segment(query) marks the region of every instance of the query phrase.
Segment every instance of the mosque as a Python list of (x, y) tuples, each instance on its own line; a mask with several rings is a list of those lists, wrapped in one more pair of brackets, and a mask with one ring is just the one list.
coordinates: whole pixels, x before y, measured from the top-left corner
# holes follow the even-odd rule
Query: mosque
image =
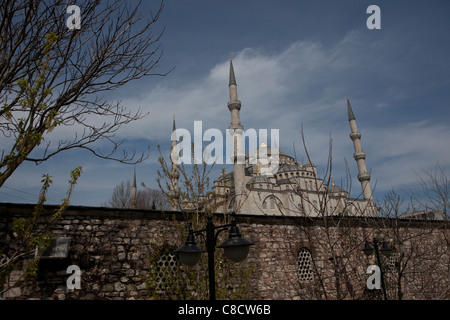
[[(26, 267), (20, 266), (11, 273), (0, 299), (180, 299), (179, 293), (194, 299), (202, 299), (198, 278), (206, 279), (206, 268), (196, 267), (193, 282), (183, 281), (186, 270), (178, 262), (174, 251), (186, 239), (180, 228), (185, 219), (181, 212), (209, 204), (218, 199), (224, 199), (224, 205), (207, 213), (227, 213), (234, 210), (239, 221), (239, 228), (254, 245), (247, 259), (240, 264), (220, 263), (218, 274), (231, 274), (225, 266), (237, 268), (231, 279), (223, 278), (216, 284), (225, 299), (241, 299), (244, 292), (247, 299), (265, 300), (360, 299), (390, 299), (448, 299), (449, 278), (448, 221), (428, 216), (433, 212), (425, 212), (402, 219), (395, 217), (378, 217), (374, 208), (370, 181), (361, 144), (361, 135), (357, 128), (354, 114), (347, 96), (348, 117), (361, 190), (360, 197), (352, 198), (344, 188), (335, 185), (331, 176), (320, 177), (310, 158), (303, 164), (274, 146), (268, 146), (262, 141), (257, 149), (244, 154), (242, 144), (244, 129), (239, 116), (241, 104), (237, 96), (237, 86), (231, 58), (229, 83), (231, 122), (230, 131), (233, 137), (233, 170), (218, 177), (214, 182), (212, 197), (197, 202), (171, 203), (173, 211), (162, 214), (160, 209), (138, 209), (135, 177), (131, 193), (131, 208), (116, 208), (69, 206), (61, 219), (57, 219), (51, 231), (55, 238), (40, 258), (38, 276), (35, 282), (21, 283)], [(14, 237), (14, 221), (19, 217), (29, 217), (36, 205), (0, 203), (0, 248), (10, 248), (17, 243)], [(171, 199), (183, 200), (178, 186), (181, 170), (175, 160), (177, 142), (173, 136), (169, 179)], [(387, 286), (382, 290), (368, 288), (368, 267), (382, 266)], [(69, 289), (67, 266), (78, 266), (81, 272), (80, 289)], [(39, 223), (43, 230), (58, 206), (46, 206)], [(377, 243), (384, 243), (379, 256)], [(276, 170), (271, 170), (275, 158)], [(169, 285), (173, 280), (176, 290)]]
[[(215, 212), (226, 212), (233, 211), (237, 213), (257, 215), (286, 216), (308, 216), (312, 217), (325, 215), (366, 216), (377, 216), (374, 208), (370, 183), (370, 175), (366, 169), (365, 154), (362, 149), (361, 140), (361, 134), (358, 130), (354, 114), (347, 95), (348, 119), (351, 131), (350, 136), (353, 143), (355, 152), (353, 156), (356, 161), (358, 169), (358, 179), (361, 184), (361, 196), (357, 198), (351, 198), (346, 190), (340, 186), (334, 184), (332, 176), (325, 179), (318, 176), (316, 167), (309, 158), (305, 163), (299, 162), (274, 146), (268, 146), (262, 141), (260, 147), (245, 154), (242, 145), (244, 128), (240, 120), (241, 101), (238, 100), (236, 79), (232, 61), (230, 55), (229, 85), (230, 100), (227, 105), (231, 113), (231, 125), (229, 129), (233, 139), (233, 149), (231, 157), (233, 164), (233, 170), (220, 176), (216, 179), (212, 190), (216, 197), (223, 197), (226, 203)], [(175, 199), (178, 195), (178, 182), (179, 176), (177, 163), (172, 158), (171, 178), (171, 192)], [(270, 170), (271, 162), (276, 161), (276, 170)], [(176, 144), (176, 138), (172, 138), (172, 151)], [(172, 129), (175, 130), (175, 118)], [(173, 209), (177, 209), (174, 204)]]

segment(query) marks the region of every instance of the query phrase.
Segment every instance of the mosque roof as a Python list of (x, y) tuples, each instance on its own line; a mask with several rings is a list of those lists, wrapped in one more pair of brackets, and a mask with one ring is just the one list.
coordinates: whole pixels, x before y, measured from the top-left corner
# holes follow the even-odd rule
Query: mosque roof
[(260, 176), (255, 176), (250, 179), (246, 184), (246, 186), (251, 186), (253, 184), (259, 184), (261, 183), (272, 184), (269, 179), (266, 176), (262, 175), (258, 175)]
[[(253, 150), (246, 154), (246, 157), (256, 156), (259, 154), (266, 154), (269, 156), (273, 154), (271, 153), (278, 153), (279, 155), (288, 157), (293, 158), (279, 149), (275, 147), (266, 146), (262, 146), (255, 150)], [(271, 151), (274, 150), (275, 152)]]
[(330, 193), (335, 193), (348, 192), (345, 189), (339, 186), (332, 184), (334, 185), (329, 186), (329, 188), (328, 189)]
[(298, 171), (303, 170), (303, 168), (301, 164), (280, 164), (280, 166), (278, 170), (278, 173), (293, 171)]

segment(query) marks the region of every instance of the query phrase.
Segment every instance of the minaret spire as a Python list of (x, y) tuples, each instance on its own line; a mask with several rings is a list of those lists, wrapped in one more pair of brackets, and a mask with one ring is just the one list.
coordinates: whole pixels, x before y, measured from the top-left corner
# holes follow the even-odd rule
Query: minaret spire
[(176, 129), (175, 116), (175, 115), (174, 113), (173, 116), (173, 133)]
[(170, 156), (171, 160), (171, 172), (170, 176), (171, 182), (171, 189), (170, 191), (172, 198), (170, 202), (172, 211), (178, 210), (178, 198), (179, 194), (178, 181), (179, 177), (178, 166), (178, 160), (179, 156), (178, 151), (176, 147), (177, 143), (176, 131), (175, 114), (173, 116), (173, 129), (171, 137), (171, 152)]
[(370, 175), (367, 170), (365, 159), (366, 156), (362, 149), (361, 140), (361, 133), (357, 130), (356, 120), (347, 95), (347, 100), (348, 118), (351, 130), (350, 137), (353, 142), (355, 152), (353, 156), (357, 163), (358, 169), (358, 180), (360, 181), (364, 198), (367, 200), (372, 201), (372, 191), (370, 185)]
[(349, 101), (348, 94), (346, 93), (347, 102), (348, 116), (348, 121), (355, 120), (357, 119), (355, 117)]
[(229, 82), (229, 86), (233, 85), (237, 85), (236, 82), (234, 70), (232, 60), (232, 56), (230, 51), (230, 67)]
[(231, 158), (234, 164), (234, 168), (233, 175), (234, 179), (235, 201), (234, 209), (236, 213), (240, 213), (245, 197), (244, 181), (245, 177), (245, 155), (242, 149), (242, 137), (244, 128), (240, 121), (240, 116), (241, 102), (238, 100), (236, 79), (231, 55), (231, 52), (230, 55), (229, 89), (230, 96), (230, 100), (227, 105), (231, 113), (231, 124), (229, 130), (232, 137), (233, 145), (233, 151)]
[(132, 184), (131, 194), (130, 207), (134, 209), (137, 208), (137, 193), (136, 176), (136, 171), (134, 167), (133, 183)]

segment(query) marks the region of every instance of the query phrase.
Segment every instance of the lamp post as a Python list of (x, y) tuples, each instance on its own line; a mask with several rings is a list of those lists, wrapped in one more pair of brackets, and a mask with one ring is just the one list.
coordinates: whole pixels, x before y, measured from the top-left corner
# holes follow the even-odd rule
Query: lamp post
[(366, 254), (364, 255), (369, 256), (373, 253), (374, 249), (375, 251), (378, 267), (380, 268), (381, 286), (383, 291), (384, 299), (388, 301), (387, 297), (384, 279), (384, 275), (381, 263), (380, 255), (379, 252), (381, 251), (382, 254), (388, 257), (392, 254), (392, 249), (388, 247), (385, 241), (383, 241), (381, 250), (380, 248), (379, 250), (379, 245), (378, 247), (379, 242), (375, 237), (372, 242), (373, 248), (370, 246), (370, 242), (366, 240), (365, 245), (365, 247), (361, 250)]
[(195, 235), (201, 235), (205, 240), (208, 257), (209, 293), (210, 300), (215, 300), (215, 269), (214, 254), (218, 237), (221, 232), (227, 230), (229, 227), (229, 236), (227, 240), (217, 247), (224, 249), (224, 253), (227, 258), (234, 262), (239, 262), (243, 260), (248, 256), (249, 248), (253, 243), (245, 239), (243, 239), (236, 224), (235, 214), (234, 211), (231, 215), (232, 219), (231, 223), (219, 226), (215, 226), (212, 220), (212, 216), (208, 216), (206, 228), (195, 231), (192, 228), (192, 224), (190, 224), (189, 231), (185, 245), (175, 250), (181, 262), (187, 265), (192, 266), (198, 263), (204, 250), (196, 245), (195, 239)]

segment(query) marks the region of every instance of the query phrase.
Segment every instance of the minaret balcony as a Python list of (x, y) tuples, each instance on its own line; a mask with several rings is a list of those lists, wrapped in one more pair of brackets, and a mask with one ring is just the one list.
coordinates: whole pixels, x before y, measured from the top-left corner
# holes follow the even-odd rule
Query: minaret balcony
[(360, 182), (365, 181), (369, 181), (370, 179), (370, 174), (366, 172), (362, 172), (364, 173), (358, 174), (358, 179)]
[(238, 99), (237, 101), (231, 101), (227, 103), (229, 104), (227, 104), (230, 111), (237, 109), (239, 112), (241, 108), (241, 103)]
[(350, 137), (353, 142), (355, 139), (359, 139), (361, 138), (361, 134), (358, 130), (357, 132), (354, 132), (350, 133)]
[(171, 174), (172, 179), (178, 180), (180, 176), (179, 172), (177, 171), (173, 171)]
[(356, 161), (363, 159), (364, 160), (366, 156), (365, 152), (357, 152), (356, 154), (355, 152), (353, 156)]
[(237, 135), (241, 135), (242, 136), (244, 132), (244, 128), (240, 123), (238, 124), (231, 124), (229, 128), (229, 133), (230, 131), (231, 136)]
[(236, 155), (231, 155), (230, 158), (233, 163), (241, 164), (245, 164), (245, 154), (238, 154)]

